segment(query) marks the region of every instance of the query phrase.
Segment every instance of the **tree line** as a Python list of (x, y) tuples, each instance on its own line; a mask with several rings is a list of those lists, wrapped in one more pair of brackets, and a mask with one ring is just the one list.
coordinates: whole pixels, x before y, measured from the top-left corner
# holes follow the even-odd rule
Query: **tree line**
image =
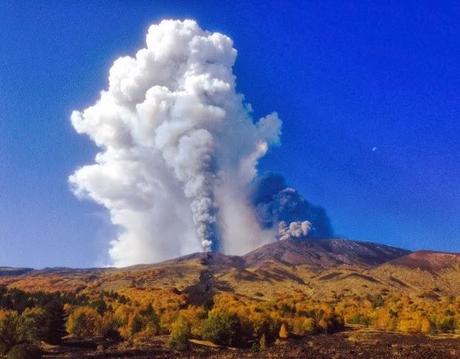
[(59, 344), (64, 337), (92, 340), (99, 338), (108, 343), (124, 342), (128, 347), (137, 347), (160, 335), (170, 336), (166, 344), (175, 350), (187, 350), (191, 339), (206, 340), (224, 346), (250, 348), (255, 351), (264, 350), (276, 341), (322, 333), (329, 334), (343, 329), (345, 325), (368, 326), (388, 330), (428, 334), (460, 332), (460, 297), (441, 297), (428, 299), (423, 297), (396, 296), (385, 292), (376, 295), (354, 296), (337, 296), (330, 300), (314, 300), (299, 292), (281, 295), (270, 300), (257, 300), (229, 293), (219, 293), (202, 305), (189, 305), (186, 294), (174, 289), (147, 290), (140, 288), (126, 288), (119, 292), (105, 291), (90, 294), (27, 292), (12, 288), (0, 287), (0, 354), (12, 358), (40, 358), (41, 343)]

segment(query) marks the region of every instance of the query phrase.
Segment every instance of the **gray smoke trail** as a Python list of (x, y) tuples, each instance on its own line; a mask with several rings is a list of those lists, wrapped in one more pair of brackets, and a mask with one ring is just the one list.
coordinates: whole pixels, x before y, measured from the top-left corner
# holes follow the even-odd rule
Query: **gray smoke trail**
[(90, 198), (108, 209), (113, 223), (120, 228), (120, 235), (112, 243), (110, 253), (115, 265), (126, 265), (163, 259), (199, 250), (198, 242), (205, 251), (220, 247), (227, 252), (238, 252), (255, 247), (270, 238), (256, 223), (255, 214), (246, 196), (246, 188), (256, 174), (257, 163), (271, 145), (279, 142), (281, 123), (275, 112), (254, 123), (242, 95), (236, 92), (232, 68), (237, 54), (231, 39), (223, 34), (204, 31), (192, 20), (178, 21), (166, 20), (149, 28), (146, 38), (146, 47), (138, 51), (134, 57), (127, 56), (117, 59), (110, 70), (108, 89), (101, 92), (98, 102), (83, 111), (74, 111), (71, 116), (72, 124), (78, 133), (88, 135), (100, 149), (93, 164), (79, 169), (68, 178), (77, 196)]

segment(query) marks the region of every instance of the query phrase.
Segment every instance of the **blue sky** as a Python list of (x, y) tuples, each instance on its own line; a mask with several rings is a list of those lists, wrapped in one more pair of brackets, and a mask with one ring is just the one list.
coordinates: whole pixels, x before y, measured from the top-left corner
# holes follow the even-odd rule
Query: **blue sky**
[(458, 2), (408, 2), (391, 1), (378, 5), (368, 2), (306, 1), (230, 1), (217, 3), (213, 1), (96, 1), (92, 2), (60, 1), (26, 2), (3, 0), (0, 7), (0, 265), (29, 266), (92, 266), (104, 261), (109, 238), (113, 236), (103, 210), (94, 204), (77, 200), (68, 189), (67, 178), (77, 167), (91, 162), (96, 150), (89, 140), (74, 133), (69, 120), (71, 111), (93, 104), (102, 88), (106, 87), (107, 72), (115, 58), (132, 53), (142, 46), (148, 25), (164, 18), (194, 18), (204, 29), (222, 32), (232, 37), (239, 52), (235, 69), (239, 90), (254, 107), (256, 116), (276, 110), (284, 122), (281, 147), (271, 152), (260, 164), (261, 170), (278, 171), (309, 200), (326, 207), (337, 233), (353, 239), (368, 240), (414, 249), (427, 248), (460, 252), (460, 140), (459, 68), (460, 6)]

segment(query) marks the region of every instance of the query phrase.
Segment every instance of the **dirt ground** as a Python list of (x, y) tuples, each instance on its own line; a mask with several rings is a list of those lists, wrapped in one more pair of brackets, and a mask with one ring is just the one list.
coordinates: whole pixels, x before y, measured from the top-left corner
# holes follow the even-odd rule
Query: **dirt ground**
[(58, 347), (50, 348), (44, 358), (51, 358), (188, 358), (226, 358), (230, 359), (251, 358), (298, 358), (321, 359), (347, 359), (351, 358), (374, 359), (387, 359), (391, 358), (412, 359), (441, 359), (460, 358), (460, 337), (451, 336), (435, 337), (428, 337), (420, 335), (401, 335), (403, 334), (368, 330), (351, 330), (330, 335), (321, 335), (298, 339), (291, 339), (270, 346), (267, 350), (255, 353), (250, 350), (245, 350), (226, 348), (214, 348), (193, 344), (188, 352), (177, 352), (167, 349), (164, 345), (165, 338), (160, 338), (146, 347), (138, 349), (127, 349), (112, 347), (104, 349), (94, 343), (70, 342)]

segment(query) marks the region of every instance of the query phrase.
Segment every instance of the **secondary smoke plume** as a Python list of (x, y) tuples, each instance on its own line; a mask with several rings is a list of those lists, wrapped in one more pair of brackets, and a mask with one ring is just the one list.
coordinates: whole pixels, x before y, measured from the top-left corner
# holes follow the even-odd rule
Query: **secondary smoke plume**
[(288, 224), (284, 221), (280, 221), (278, 225), (278, 239), (281, 240), (305, 238), (307, 237), (311, 228), (311, 223), (308, 221), (295, 221)]
[(122, 57), (116, 60), (110, 70), (107, 89), (102, 91), (98, 102), (82, 111), (74, 111), (70, 119), (77, 133), (88, 135), (100, 149), (93, 164), (78, 169), (68, 180), (77, 196), (90, 198), (108, 209), (113, 223), (119, 228), (120, 234), (111, 244), (110, 255), (115, 265), (126, 265), (143, 262), (149, 262), (196, 251), (220, 249), (227, 252), (238, 253), (255, 247), (275, 237), (270, 225), (261, 230), (256, 219), (256, 214), (247, 197), (247, 188), (256, 175), (257, 162), (267, 151), (270, 145), (279, 143), (281, 122), (275, 112), (255, 122), (251, 117), (250, 107), (244, 103), (242, 95), (236, 92), (234, 75), (232, 69), (237, 53), (230, 38), (222, 34), (204, 31), (192, 20), (178, 21), (166, 20), (149, 28), (146, 38), (146, 47), (141, 49), (133, 56)]
[(278, 232), (277, 236), (279, 239), (296, 238), (325, 238), (333, 236), (333, 230), (329, 219), (323, 207), (313, 205), (306, 200), (294, 189), (287, 186), (285, 180), (281, 175), (269, 173), (256, 178), (251, 185), (250, 197), (256, 212), (256, 217), (262, 228), (272, 228), (278, 225)]

